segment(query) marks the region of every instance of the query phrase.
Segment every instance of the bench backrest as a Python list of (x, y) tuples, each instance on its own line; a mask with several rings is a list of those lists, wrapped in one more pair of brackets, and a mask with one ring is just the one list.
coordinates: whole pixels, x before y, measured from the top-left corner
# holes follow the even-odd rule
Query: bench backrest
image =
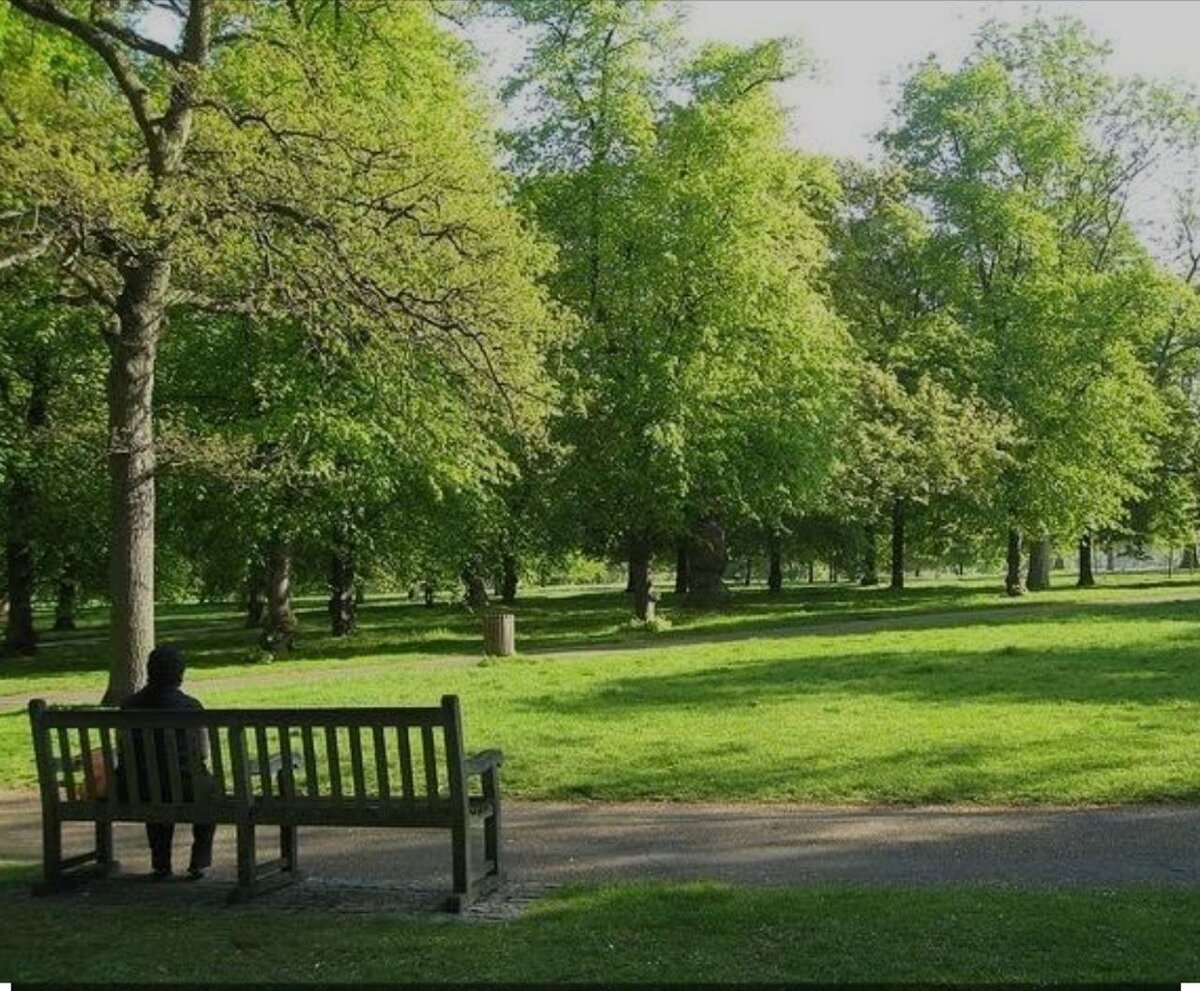
[[(128, 710), (88, 707), (53, 707), (34, 699), (29, 707), (42, 801), (58, 804), (103, 801), (123, 809), (281, 803), (361, 806), (387, 804), (426, 808), (465, 805), (461, 717), (458, 696), (444, 696), (438, 707), (255, 709), (210, 709), (195, 711)], [(205, 768), (197, 745), (185, 743), (207, 734), (210, 754)], [(122, 789), (116, 787), (119, 766), (123, 766)], [(144, 766), (141, 774), (126, 773), (140, 762)]]

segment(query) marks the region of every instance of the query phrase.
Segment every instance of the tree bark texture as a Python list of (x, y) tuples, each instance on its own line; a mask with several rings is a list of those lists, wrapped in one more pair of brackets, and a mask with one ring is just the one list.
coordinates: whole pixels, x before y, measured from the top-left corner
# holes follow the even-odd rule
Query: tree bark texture
[(652, 542), (647, 534), (637, 534), (628, 539), (628, 557), (629, 563), (628, 584), (632, 597), (634, 616), (639, 620), (645, 621), (654, 618), (657, 595), (654, 589), (651, 570), (652, 560)]
[(859, 584), (865, 587), (875, 586), (880, 583), (878, 572), (877, 552), (875, 527), (867, 524), (864, 528), (864, 541), (863, 572)]
[(1026, 584), (1028, 589), (1032, 591), (1047, 590), (1051, 585), (1051, 575), (1052, 549), (1050, 537), (1043, 537), (1031, 543), (1029, 549), (1029, 563)]
[(516, 557), (512, 554), (504, 554), (502, 560), (502, 570), (500, 594), (501, 600), (508, 605), (515, 602), (517, 596), (519, 581), (519, 575)]
[(892, 506), (891, 551), (891, 572), (890, 589), (897, 591), (904, 590), (905, 580), (905, 539), (906, 507), (903, 499), (898, 497), (893, 499)]
[(53, 627), (54, 631), (71, 631), (76, 629), (77, 583), (68, 575), (62, 575), (58, 581), (56, 593), (56, 599), (55, 622)]
[(355, 569), (353, 553), (348, 547), (342, 547), (330, 553), (329, 586), (330, 597), (328, 603), (332, 635), (336, 637), (348, 636), (353, 632), (356, 624)]
[(690, 588), (690, 570), (689, 547), (687, 538), (681, 538), (676, 544), (676, 558), (674, 591), (676, 595), (682, 596), (687, 594)]
[(724, 604), (729, 596), (729, 591), (723, 579), (728, 560), (724, 529), (716, 519), (708, 518), (702, 521), (691, 544), (690, 563), (690, 585), (687, 604), (701, 608), (712, 608)]
[(147, 657), (154, 646), (155, 475), (156, 461), (152, 408), (157, 343), (164, 317), (171, 265), (163, 258), (139, 266), (131, 264), (123, 270), (125, 285), (117, 306), (118, 332), (109, 337), (110, 363), (108, 378), (110, 507), (112, 544), (110, 560), (110, 672), (104, 703), (117, 706), (143, 685)]
[(480, 562), (472, 560), (465, 565), (459, 574), (464, 585), (464, 601), (472, 608), (482, 608), (488, 605), (489, 599), (483, 574), (483, 570)]
[(1078, 578), (1077, 583), (1078, 587), (1095, 587), (1093, 560), (1092, 539), (1090, 533), (1085, 533), (1080, 539), (1078, 547)]
[(1021, 572), (1022, 556), (1022, 536), (1019, 530), (1012, 528), (1008, 532), (1007, 553), (1007, 563), (1005, 583), (1005, 593), (1011, 596), (1018, 596), (1024, 594), (1025, 590)]
[(292, 565), (292, 549), (290, 540), (279, 537), (272, 541), (267, 558), (267, 608), (260, 642), (263, 648), (275, 654), (286, 653), (295, 646), (296, 619), (292, 607), (291, 571)]
[(246, 618), (244, 626), (248, 629), (259, 629), (263, 623), (265, 608), (266, 570), (261, 564), (254, 564), (250, 568), (246, 584)]
[(783, 584), (782, 557), (782, 538), (778, 532), (772, 532), (768, 538), (768, 594), (773, 595), (781, 595)]

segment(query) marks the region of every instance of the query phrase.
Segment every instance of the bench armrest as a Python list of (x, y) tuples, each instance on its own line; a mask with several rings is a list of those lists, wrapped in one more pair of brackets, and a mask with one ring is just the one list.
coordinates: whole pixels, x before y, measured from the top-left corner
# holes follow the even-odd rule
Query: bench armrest
[(469, 776), (482, 774), (499, 766), (503, 763), (503, 756), (501, 751), (494, 749), (488, 749), (464, 760), (464, 771)]

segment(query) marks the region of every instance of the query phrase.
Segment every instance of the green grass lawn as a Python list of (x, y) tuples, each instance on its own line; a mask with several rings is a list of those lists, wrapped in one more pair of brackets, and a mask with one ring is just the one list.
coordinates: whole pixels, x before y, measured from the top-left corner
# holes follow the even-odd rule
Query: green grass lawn
[(968, 888), (939, 890), (866, 888), (738, 889), (715, 885), (636, 885), (566, 891), (535, 904), (521, 919), (503, 923), (338, 914), (314, 910), (279, 913), (264, 907), (242, 909), (93, 905), (79, 895), (32, 900), (13, 880), (0, 883), (6, 922), (0, 929), (0, 973), (13, 981), (347, 982), (750, 982), (1055, 982), (1178, 981), (1200, 973), (1200, 892), (1182, 889), (1042, 892)]
[[(1013, 602), (1000, 595), (994, 582), (921, 583), (902, 595), (843, 586), (792, 589), (781, 600), (740, 589), (727, 612), (691, 615), (663, 601), (674, 627), (659, 635), (624, 630), (627, 604), (617, 591), (533, 596), (518, 606), (519, 659), (480, 662), (477, 620), (455, 606), (424, 607), (385, 599), (364, 608), (360, 634), (341, 643), (324, 636), (320, 604), (312, 603), (304, 619), (304, 644), (295, 659), (257, 666), (243, 661), (252, 639), (233, 610), (186, 607), (163, 610), (161, 636), (181, 641), (195, 662), (190, 686), (208, 705), (425, 704), (450, 691), (463, 696), (469, 745), (504, 747), (507, 794), (526, 798), (685, 799), (840, 802), (1102, 803), (1198, 799), (1200, 790), (1200, 585), (1186, 578), (1140, 577), (1112, 579), (1096, 590), (1059, 589)], [(39, 658), (4, 662), (0, 695), (15, 699), (50, 691), (102, 692), (104, 648), (94, 627), (47, 643)], [(14, 704), (0, 719), (0, 786), (29, 786), (32, 780), (27, 720)]]

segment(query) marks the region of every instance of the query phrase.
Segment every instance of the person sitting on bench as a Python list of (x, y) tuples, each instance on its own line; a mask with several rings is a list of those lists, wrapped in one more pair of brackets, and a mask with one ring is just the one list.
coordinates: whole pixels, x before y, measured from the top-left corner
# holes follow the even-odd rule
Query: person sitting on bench
[[(146, 686), (127, 700), (120, 708), (127, 709), (170, 710), (201, 710), (202, 703), (181, 691), (186, 665), (180, 650), (171, 645), (161, 645), (151, 652), (148, 659)], [(192, 773), (191, 753), (195, 752), (200, 758), (201, 768), (206, 778), (209, 753), (209, 741), (206, 733), (177, 730), (176, 749), (180, 785), (185, 801), (192, 801), (193, 789), (207, 785)], [(172, 872), (172, 848), (175, 826), (174, 822), (146, 822), (146, 831), (151, 853), (153, 876), (166, 879)], [(200, 879), (211, 866), (213, 842), (216, 828), (215, 823), (193, 823), (193, 841), (187, 877), (191, 880)], [(157, 767), (161, 795), (169, 801), (171, 794), (170, 756), (166, 742), (166, 730), (153, 730), (154, 759)], [(138, 789), (141, 796), (149, 795), (148, 761), (140, 733), (135, 733), (133, 743)], [(118, 774), (120, 797), (128, 802), (128, 771), (122, 767)]]

